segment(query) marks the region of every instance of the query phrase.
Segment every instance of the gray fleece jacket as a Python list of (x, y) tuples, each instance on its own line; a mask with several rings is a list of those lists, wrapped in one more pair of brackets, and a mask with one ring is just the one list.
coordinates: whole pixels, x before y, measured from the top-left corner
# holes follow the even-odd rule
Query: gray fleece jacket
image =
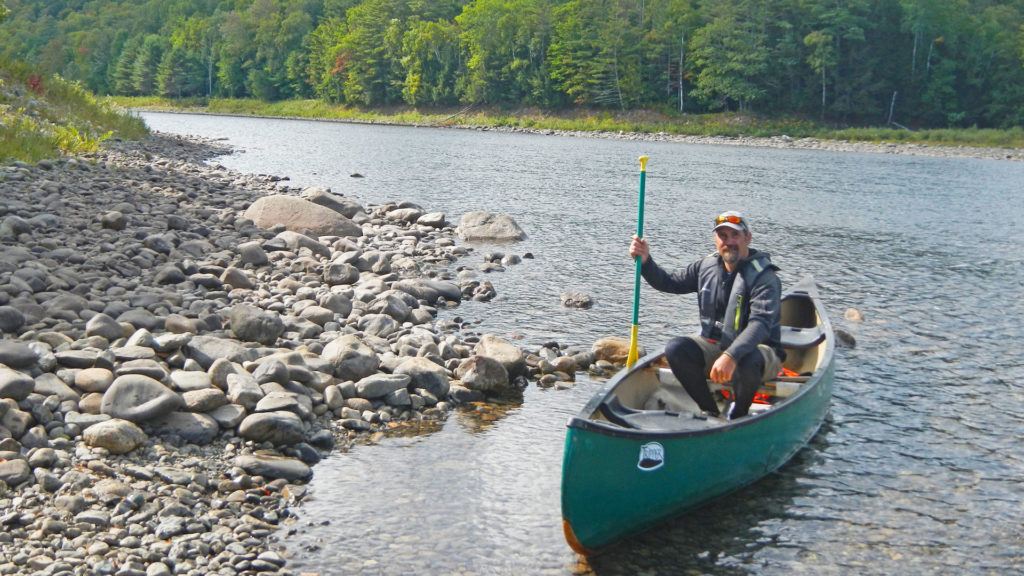
[(723, 313), (716, 314), (716, 305), (722, 297), (728, 275), (720, 256), (715, 253), (694, 262), (680, 271), (669, 273), (655, 263), (651, 256), (642, 267), (641, 272), (648, 284), (659, 291), (678, 294), (697, 292), (702, 336), (719, 342), (720, 349), (738, 360), (756, 349), (757, 344), (765, 344), (774, 349), (781, 359), (785, 357), (781, 345), (780, 311), (781, 283), (776, 273), (778, 267), (772, 264), (768, 253), (750, 249), (749, 256), (739, 263), (738, 271), (726, 300), (727, 306)]

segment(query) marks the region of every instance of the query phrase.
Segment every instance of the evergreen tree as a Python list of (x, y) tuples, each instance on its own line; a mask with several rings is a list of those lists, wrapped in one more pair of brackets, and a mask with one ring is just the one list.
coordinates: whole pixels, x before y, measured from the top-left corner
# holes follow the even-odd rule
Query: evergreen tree
[(134, 92), (140, 95), (151, 95), (156, 93), (158, 87), (157, 78), (157, 69), (163, 57), (166, 41), (158, 35), (152, 34), (144, 37), (133, 65), (132, 79)]

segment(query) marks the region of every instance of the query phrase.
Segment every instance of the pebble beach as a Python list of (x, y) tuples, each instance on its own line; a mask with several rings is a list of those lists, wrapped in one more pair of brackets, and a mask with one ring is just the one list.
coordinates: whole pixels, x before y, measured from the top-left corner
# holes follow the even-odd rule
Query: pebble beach
[(278, 177), (239, 174), (206, 161), (228, 151), (220, 142), (156, 134), (140, 142), (111, 142), (95, 154), (0, 168), (0, 574), (114, 574), (123, 575), (292, 573), (279, 542), (293, 529), (317, 461), (332, 451), (342, 451), (362, 436), (445, 419), (451, 410), (515, 395), (527, 386), (570, 386), (576, 370), (609, 371), (622, 348), (564, 349), (553, 342), (529, 352), (497, 335), (475, 333), (472, 320), (456, 315), (460, 301), (493, 299), (497, 288), (483, 276), (522, 261), (519, 254), (477, 253), (461, 240), (486, 239), (513, 240), (523, 233), (507, 215), (466, 213), (457, 227), (445, 215), (405, 201), (369, 206), (323, 187), (295, 189)]

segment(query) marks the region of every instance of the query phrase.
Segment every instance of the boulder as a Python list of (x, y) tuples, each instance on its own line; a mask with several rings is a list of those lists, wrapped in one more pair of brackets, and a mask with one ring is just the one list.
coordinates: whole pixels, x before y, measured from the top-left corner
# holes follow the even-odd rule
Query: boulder
[(512, 388), (508, 373), (501, 362), (490, 357), (475, 355), (463, 361), (456, 370), (456, 375), (466, 388), (488, 394), (499, 394)]
[(344, 215), (328, 207), (312, 202), (307, 199), (284, 195), (271, 195), (257, 199), (244, 213), (243, 217), (252, 221), (258, 227), (266, 229), (278, 225), (284, 225), (288, 230), (301, 231), (309, 230), (318, 235), (345, 236), (357, 237), (362, 235), (362, 229)]
[(482, 211), (473, 211), (464, 214), (461, 219), (457, 231), (460, 237), (466, 240), (481, 240), (514, 241), (525, 239), (526, 235), (512, 217), (506, 214), (499, 214)]
[(176, 393), (158, 381), (146, 376), (133, 374), (118, 377), (104, 393), (101, 403), (101, 413), (134, 422), (145, 422), (168, 414), (184, 406), (182, 398)]
[(380, 365), (380, 360), (374, 351), (360, 340), (357, 336), (349, 334), (338, 337), (327, 344), (321, 353), (321, 357), (332, 365), (334, 375), (341, 380), (359, 380), (376, 372)]
[(474, 351), (478, 356), (485, 356), (499, 361), (508, 373), (509, 378), (513, 378), (519, 375), (527, 375), (527, 366), (524, 353), (520, 348), (497, 336), (490, 334), (485, 334), (481, 338)]
[(443, 398), (447, 396), (450, 389), (450, 382), (446, 369), (423, 357), (411, 357), (404, 361), (393, 373), (398, 374), (405, 374), (411, 378), (411, 387), (425, 389), (438, 398)]

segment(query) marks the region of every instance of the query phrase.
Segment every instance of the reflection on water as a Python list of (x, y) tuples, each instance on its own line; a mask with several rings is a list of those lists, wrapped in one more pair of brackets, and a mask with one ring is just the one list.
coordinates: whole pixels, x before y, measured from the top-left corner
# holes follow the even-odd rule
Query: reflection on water
[[(564, 543), (558, 502), (564, 423), (602, 384), (584, 375), (568, 390), (527, 388), (520, 403), (462, 410), (416, 436), (388, 435), (317, 464), (310, 494), (292, 534), (281, 538), (293, 569), (324, 574), (849, 574), (1020, 573), (1024, 567), (1024, 446), (1024, 358), (1017, 349), (1023, 336), (1024, 165), (1020, 163), (577, 139), (514, 134), (155, 114), (143, 115), (155, 129), (227, 138), (244, 152), (217, 160), (232, 169), (289, 176), (294, 185), (326, 185), (368, 204), (405, 199), (448, 214), (450, 221), (473, 209), (509, 211), (530, 234), (527, 240), (498, 250), (537, 257), (485, 278), (495, 283), (500, 297), (489, 303), (470, 302), (441, 314), (479, 321), (474, 330), (523, 336), (518, 342), (530, 350), (547, 341), (586, 347), (600, 336), (626, 335), (631, 315), (633, 268), (624, 247), (635, 226), (636, 156), (649, 154), (645, 232), (662, 264), (681, 265), (711, 251), (710, 217), (727, 207), (748, 212), (754, 227), (754, 246), (770, 251), (786, 286), (813, 272), (834, 323), (857, 337), (858, 347), (838, 350), (831, 417), (814, 441), (787, 466), (747, 489), (620, 545), (603, 556), (582, 562)], [(693, 300), (644, 290), (641, 311), (640, 343), (652, 350), (698, 319)], [(574, 289), (590, 294), (597, 304), (590, 310), (564, 309), (558, 294)], [(479, 245), (460, 265), (477, 266), (491, 246)], [(844, 321), (843, 312), (852, 306), (864, 313), (861, 324)]]

